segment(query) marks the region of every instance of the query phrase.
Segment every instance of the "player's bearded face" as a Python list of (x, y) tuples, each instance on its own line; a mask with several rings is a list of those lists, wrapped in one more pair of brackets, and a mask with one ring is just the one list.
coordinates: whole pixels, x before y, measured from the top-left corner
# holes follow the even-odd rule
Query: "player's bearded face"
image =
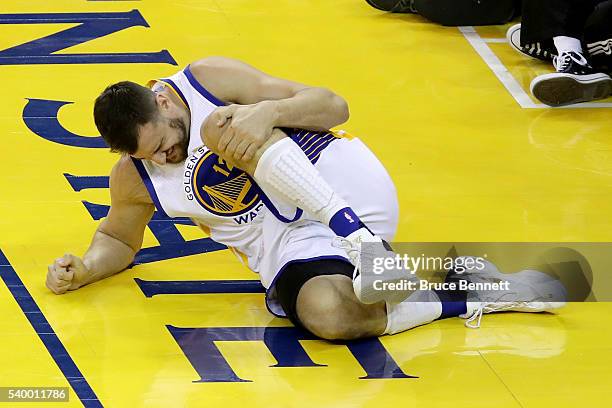
[(177, 163), (181, 162), (187, 158), (188, 149), (189, 141), (189, 137), (186, 124), (181, 118), (173, 118), (168, 121), (169, 126), (178, 134), (178, 140), (175, 147), (176, 152), (172, 155), (167, 158), (167, 161), (171, 163)]

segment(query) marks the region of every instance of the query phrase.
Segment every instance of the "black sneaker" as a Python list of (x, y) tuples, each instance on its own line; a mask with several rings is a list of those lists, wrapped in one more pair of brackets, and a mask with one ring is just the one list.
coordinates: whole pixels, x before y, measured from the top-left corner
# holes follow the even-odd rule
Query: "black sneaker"
[(586, 75), (595, 73), (589, 62), (583, 54), (579, 52), (570, 51), (568, 52), (564, 52), (560, 55), (554, 58), (553, 59), (553, 64), (558, 73), (564, 73), (576, 75)]
[(553, 59), (553, 64), (558, 72), (542, 75), (535, 78), (531, 83), (531, 92), (540, 101), (550, 106), (561, 106), (607, 98), (612, 92), (612, 79), (608, 74), (595, 72), (583, 54), (571, 51), (562, 53)]
[(377, 9), (389, 12), (396, 13), (416, 13), (416, 11), (413, 7), (413, 0), (366, 0), (368, 4)]
[(545, 61), (552, 61), (557, 55), (557, 51), (552, 39), (547, 41), (531, 43), (524, 46), (521, 45), (521, 24), (519, 23), (509, 28), (506, 34), (506, 38), (513, 49), (522, 54), (527, 56)]

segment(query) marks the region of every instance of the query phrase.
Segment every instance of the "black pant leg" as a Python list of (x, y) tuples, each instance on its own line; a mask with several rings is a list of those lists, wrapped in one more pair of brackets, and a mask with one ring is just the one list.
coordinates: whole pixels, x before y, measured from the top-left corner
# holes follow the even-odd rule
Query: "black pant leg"
[(584, 32), (584, 41), (591, 57), (591, 62), (594, 67), (607, 72), (612, 72), (612, 0), (607, 0), (598, 5), (587, 21)]
[(515, 18), (521, 16), (522, 12), (522, 0), (514, 0), (514, 13), (513, 18)]
[(419, 14), (433, 22), (447, 26), (480, 25), (490, 25), (503, 24), (510, 20), (514, 17), (516, 0), (414, 0), (413, 6)]
[(598, 3), (602, 3), (602, 0), (523, 0), (522, 14), (521, 41), (522, 45), (549, 40), (556, 36), (567, 36), (582, 39), (584, 34), (584, 26), (589, 16), (593, 11)]

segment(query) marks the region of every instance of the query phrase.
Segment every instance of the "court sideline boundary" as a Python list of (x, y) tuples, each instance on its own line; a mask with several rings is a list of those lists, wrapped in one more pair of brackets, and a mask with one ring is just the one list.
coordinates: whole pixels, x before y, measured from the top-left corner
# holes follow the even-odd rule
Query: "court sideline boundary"
[(0, 248), (0, 275), (6, 286), (26, 317), (39, 338), (42, 342), (75, 393), (85, 408), (103, 408), (102, 404), (59, 338), (15, 270), (10, 263), (2, 250)]

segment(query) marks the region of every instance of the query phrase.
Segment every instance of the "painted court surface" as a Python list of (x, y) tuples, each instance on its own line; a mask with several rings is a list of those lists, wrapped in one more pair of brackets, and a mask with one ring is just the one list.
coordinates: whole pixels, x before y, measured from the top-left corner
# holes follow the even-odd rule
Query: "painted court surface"
[(82, 256), (109, 203), (107, 175), (116, 159), (100, 142), (92, 118), (93, 100), (108, 83), (129, 79), (140, 83), (172, 74), (194, 60), (211, 54), (239, 58), (273, 75), (330, 88), (348, 100), (352, 117), (342, 128), (364, 140), (383, 161), (397, 185), (402, 214), (396, 241), (610, 241), (612, 228), (612, 129), (610, 100), (573, 109), (546, 109), (529, 97), (528, 84), (535, 75), (551, 70), (548, 66), (516, 55), (503, 40), (506, 27), (446, 28), (435, 26), (414, 15), (385, 15), (356, 0), (322, 1), (233, 0), (121, 1), (3, 1), (0, 22), (0, 68), (2, 75), (0, 214), (0, 316), (0, 386), (70, 386), (69, 403), (0, 403), (4, 406), (207, 407), (550, 407), (605, 406), (612, 397), (610, 303), (572, 304), (556, 315), (488, 315), (479, 330), (466, 329), (458, 318), (441, 321), (397, 335), (343, 345), (314, 340), (267, 312), (257, 277), (194, 226), (157, 217), (149, 225), (137, 266), (112, 278), (62, 296), (52, 295), (44, 286), (47, 265), (68, 251)]

